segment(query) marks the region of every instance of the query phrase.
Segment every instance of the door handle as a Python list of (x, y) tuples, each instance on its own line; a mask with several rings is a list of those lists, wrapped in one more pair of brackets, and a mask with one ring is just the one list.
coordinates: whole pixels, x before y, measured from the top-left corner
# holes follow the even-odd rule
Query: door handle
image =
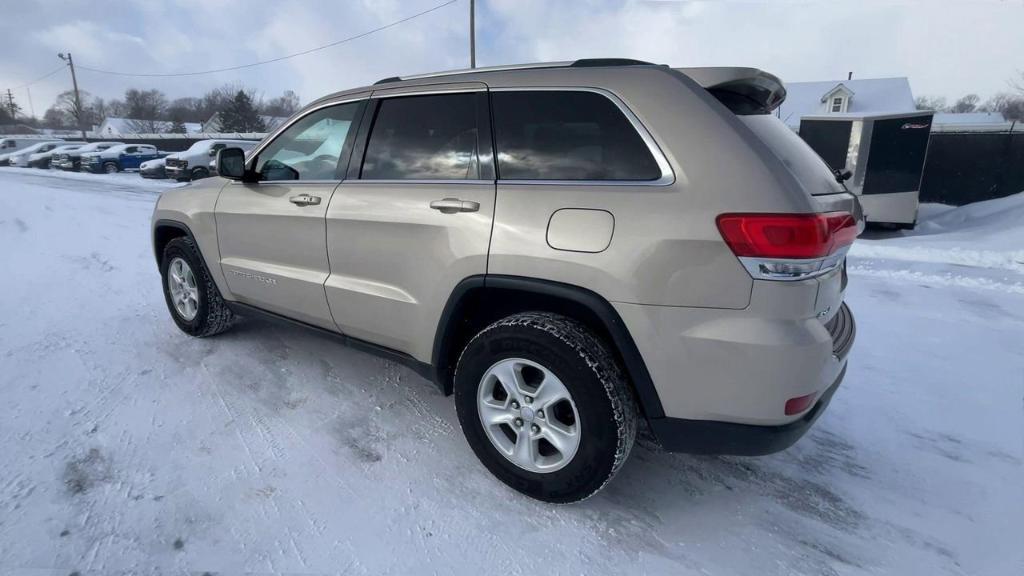
[(307, 194), (301, 194), (289, 198), (290, 202), (299, 206), (319, 205), (322, 199), (318, 196), (314, 196)]
[(479, 210), (480, 204), (474, 201), (466, 201), (455, 198), (445, 198), (443, 199), (430, 202), (430, 208), (434, 209), (446, 214), (452, 214), (460, 212), (475, 212)]

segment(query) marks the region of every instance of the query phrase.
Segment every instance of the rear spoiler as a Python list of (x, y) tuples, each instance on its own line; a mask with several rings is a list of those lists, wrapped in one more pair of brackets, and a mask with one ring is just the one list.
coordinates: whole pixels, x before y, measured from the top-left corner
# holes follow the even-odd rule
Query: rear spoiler
[(755, 68), (733, 67), (701, 67), (697, 68), (674, 68), (699, 84), (736, 114), (767, 114), (782, 104), (786, 96), (786, 90), (781, 80), (776, 76)]

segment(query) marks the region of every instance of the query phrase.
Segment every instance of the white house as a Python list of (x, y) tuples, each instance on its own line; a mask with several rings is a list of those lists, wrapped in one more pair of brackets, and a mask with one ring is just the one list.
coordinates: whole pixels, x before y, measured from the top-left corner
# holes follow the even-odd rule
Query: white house
[(791, 82), (785, 84), (787, 95), (785, 100), (777, 111), (779, 118), (792, 128), (797, 129), (803, 116), (811, 115), (855, 113), (885, 113), (912, 112), (916, 110), (913, 94), (907, 77), (862, 79), (807, 82)]
[[(173, 126), (173, 122), (157, 121), (153, 122), (133, 119), (112, 117), (108, 117), (97, 127), (92, 131), (99, 137), (104, 137), (114, 135), (122, 135), (146, 133), (151, 131), (147, 127), (151, 126), (156, 129), (152, 133), (166, 133), (170, 131)], [(201, 123), (183, 123), (187, 133), (199, 133), (202, 127)]]

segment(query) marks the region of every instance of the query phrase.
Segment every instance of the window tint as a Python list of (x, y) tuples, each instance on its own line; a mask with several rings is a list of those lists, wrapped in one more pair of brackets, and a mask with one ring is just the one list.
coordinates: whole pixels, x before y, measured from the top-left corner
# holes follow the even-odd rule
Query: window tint
[(480, 179), (480, 169), (476, 102), (476, 93), (464, 93), (387, 98), (382, 98), (367, 146), (361, 177), (365, 179), (430, 179), (447, 180)]
[(514, 180), (655, 180), (661, 176), (661, 171), (647, 146), (619, 108), (605, 96), (587, 91), (500, 91), (493, 94), (492, 99), (499, 178)]
[(261, 153), (255, 169), (263, 180), (335, 180), (339, 159), (348, 154), (351, 147), (350, 129), (360, 108), (359, 101), (326, 108), (313, 112), (294, 123), (266, 147)]

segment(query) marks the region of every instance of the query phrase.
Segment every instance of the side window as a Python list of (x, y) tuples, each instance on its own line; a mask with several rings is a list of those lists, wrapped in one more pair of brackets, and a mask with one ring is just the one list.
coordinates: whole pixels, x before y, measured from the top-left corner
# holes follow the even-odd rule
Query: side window
[(617, 105), (601, 94), (585, 91), (499, 91), (492, 94), (492, 102), (499, 178), (509, 180), (589, 180), (642, 181), (657, 180), (661, 175), (661, 171), (649, 148)]
[(354, 135), (350, 129), (360, 108), (360, 102), (352, 102), (317, 110), (300, 119), (275, 138), (260, 154), (255, 169), (264, 181), (293, 180), (336, 180), (339, 160), (350, 152)]
[(477, 122), (477, 99), (475, 93), (393, 97), (382, 99), (368, 141), (361, 175), (362, 179), (441, 180), (481, 179)]
[(124, 149), (123, 152), (127, 154), (132, 154), (137, 152), (137, 147), (133, 146), (129, 146)]

